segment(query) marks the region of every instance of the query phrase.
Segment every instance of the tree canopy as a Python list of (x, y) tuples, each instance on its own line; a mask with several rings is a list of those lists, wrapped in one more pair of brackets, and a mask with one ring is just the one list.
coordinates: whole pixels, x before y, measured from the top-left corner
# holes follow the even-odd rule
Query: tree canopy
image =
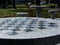
[(13, 5), (13, 8), (16, 8), (15, 4), (15, 0), (0, 0), (0, 8), (7, 8), (8, 5), (11, 4)]

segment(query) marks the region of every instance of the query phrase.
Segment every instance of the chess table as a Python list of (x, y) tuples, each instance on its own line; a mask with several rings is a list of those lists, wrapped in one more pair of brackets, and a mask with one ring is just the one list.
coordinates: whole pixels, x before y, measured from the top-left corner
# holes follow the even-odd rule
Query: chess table
[[(60, 40), (60, 38), (59, 38), (60, 36), (59, 36), (60, 35), (60, 21), (59, 20), (51, 19), (50, 18), (38, 18), (38, 17), (12, 17), (12, 18), (0, 18), (0, 44), (2, 44), (3, 45), (3, 43), (7, 45), (17, 45), (17, 44), (20, 45), (21, 44), (21, 45), (25, 45), (26, 44), (26, 45), (36, 45), (36, 42), (39, 45), (41, 44), (41, 45), (44, 45), (46, 43), (46, 45), (52, 44), (51, 45), (56, 43), (59, 42), (58, 40)], [(38, 42), (46, 42), (44, 44), (43, 43), (38, 43)], [(56, 41), (52, 41), (52, 40), (56, 40)], [(49, 40), (48, 42), (47, 40)], [(1, 43), (3, 41), (3, 43)], [(57, 39), (59, 39), (57, 40)], [(50, 39), (50, 40), (49, 40)], [(52, 41), (52, 42), (51, 41)], [(57, 41), (57, 42), (56, 41)], [(51, 43), (50, 42), (51, 42)], [(54, 42), (54, 43), (53, 43)], [(48, 44), (49, 43), (49, 44)]]

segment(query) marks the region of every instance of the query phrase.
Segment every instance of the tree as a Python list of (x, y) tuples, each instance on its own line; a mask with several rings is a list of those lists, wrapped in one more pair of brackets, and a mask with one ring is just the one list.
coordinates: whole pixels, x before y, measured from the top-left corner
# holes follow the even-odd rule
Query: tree
[(60, 0), (51, 0), (50, 4), (51, 3), (59, 5), (57, 6), (60, 7)]
[(0, 0), (0, 7), (1, 9), (2, 0)]
[(9, 6), (10, 5), (12, 4), (12, 0), (7, 0)]
[(7, 0), (1, 0), (1, 7), (3, 8), (7, 8), (7, 4), (8, 4)]
[(56, 0), (56, 4), (58, 4), (59, 9), (60, 7), (60, 0)]
[(28, 5), (28, 0), (26, 0), (26, 5)]
[(12, 4), (14, 9), (16, 9), (15, 0), (12, 0), (13, 3)]
[(40, 5), (40, 0), (36, 0), (36, 5)]
[(46, 0), (47, 4), (50, 3), (50, 0)]

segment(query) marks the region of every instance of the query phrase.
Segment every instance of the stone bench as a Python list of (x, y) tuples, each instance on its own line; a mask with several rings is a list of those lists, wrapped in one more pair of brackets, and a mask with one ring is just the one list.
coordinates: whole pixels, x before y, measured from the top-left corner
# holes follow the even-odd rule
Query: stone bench
[(17, 12), (16, 15), (18, 17), (28, 17), (28, 13), (26, 12)]
[(51, 13), (51, 18), (54, 19), (55, 19), (55, 16), (58, 10), (54, 9), (48, 10), (49, 13)]

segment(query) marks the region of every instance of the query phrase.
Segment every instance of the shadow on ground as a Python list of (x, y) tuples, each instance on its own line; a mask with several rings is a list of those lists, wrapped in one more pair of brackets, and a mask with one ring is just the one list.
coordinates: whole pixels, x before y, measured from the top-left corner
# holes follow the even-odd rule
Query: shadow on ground
[(0, 39), (0, 45), (55, 45), (59, 43), (60, 43), (60, 35), (58, 35), (54, 36), (45, 38), (33, 39)]

